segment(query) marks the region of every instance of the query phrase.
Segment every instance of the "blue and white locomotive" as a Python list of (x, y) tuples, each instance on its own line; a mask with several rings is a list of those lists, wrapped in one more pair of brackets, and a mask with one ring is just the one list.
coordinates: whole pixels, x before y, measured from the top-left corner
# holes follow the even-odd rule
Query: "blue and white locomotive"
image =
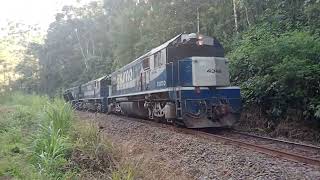
[[(110, 82), (108, 92), (101, 96), (100, 94), (91, 98), (73, 98), (74, 104), (80, 104), (80, 107), (90, 106), (88, 102), (99, 110), (111, 113), (121, 114), (146, 118), (156, 121), (165, 121), (190, 128), (223, 127), (230, 127), (239, 119), (241, 104), (240, 87), (230, 87), (228, 61), (224, 56), (224, 49), (218, 40), (210, 37), (192, 33), (193, 34), (181, 34), (159, 46), (109, 75)], [(92, 82), (98, 83), (106, 78), (95, 80)], [(65, 94), (72, 94), (69, 88)], [(80, 93), (85, 90), (80, 88)]]

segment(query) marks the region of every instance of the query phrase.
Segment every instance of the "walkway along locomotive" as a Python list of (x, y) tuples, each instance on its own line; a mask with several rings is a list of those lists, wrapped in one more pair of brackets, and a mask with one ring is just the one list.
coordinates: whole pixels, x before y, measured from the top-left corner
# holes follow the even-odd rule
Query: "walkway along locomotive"
[(163, 121), (185, 126), (189, 128), (222, 127), (231, 127), (239, 117), (241, 105), (240, 87), (230, 87), (228, 61), (224, 56), (224, 50), (219, 41), (214, 38), (193, 33), (191, 34), (180, 34), (163, 44), (140, 57), (109, 75), (89, 82), (80, 86), (67, 89), (64, 94), (65, 99), (70, 102), (78, 109), (87, 109), (97, 111), (147, 118), (158, 122)]

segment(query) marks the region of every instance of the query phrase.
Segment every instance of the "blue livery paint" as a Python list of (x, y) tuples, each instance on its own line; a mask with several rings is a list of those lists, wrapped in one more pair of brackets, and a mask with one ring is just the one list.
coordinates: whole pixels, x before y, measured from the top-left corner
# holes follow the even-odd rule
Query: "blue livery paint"
[(179, 67), (178, 72), (178, 86), (182, 86), (186, 87), (188, 86), (192, 86), (192, 63), (191, 58), (188, 58), (181, 60), (177, 62)]

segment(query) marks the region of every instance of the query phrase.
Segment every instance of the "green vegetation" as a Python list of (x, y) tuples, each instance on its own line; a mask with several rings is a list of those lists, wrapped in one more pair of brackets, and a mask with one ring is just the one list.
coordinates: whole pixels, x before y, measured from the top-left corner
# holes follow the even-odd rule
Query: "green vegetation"
[(51, 100), (45, 96), (25, 95), (18, 93), (1, 95), (0, 110), (0, 177), (4, 177), (22, 179), (61, 179), (94, 178), (133, 179), (132, 171), (125, 172), (119, 164), (115, 166), (116, 161), (113, 157), (115, 153), (112, 146), (103, 138), (94, 124), (79, 121), (75, 121), (73, 110), (70, 105), (59, 99)]
[(236, 50), (230, 53), (230, 57), (233, 61), (231, 63), (234, 82), (241, 85), (243, 95), (246, 101), (246, 106), (259, 105), (268, 116), (273, 119), (278, 119), (279, 117), (286, 118), (288, 110), (292, 109), (297, 112), (291, 116), (297, 116), (306, 120), (311, 120), (317, 117), (320, 112), (320, 98), (319, 93), (320, 71), (319, 57), (320, 47), (320, 39), (307, 32), (287, 32), (279, 35), (275, 35), (263, 27), (258, 27), (245, 34), (243, 39), (239, 40)]
[(42, 121), (40, 118), (39, 110), (43, 109), (48, 99), (45, 97), (30, 96), (32, 95), (25, 96), (18, 94), (13, 95), (9, 94), (3, 94), (0, 99), (1, 99), (0, 136), (0, 150), (0, 176), (15, 177), (19, 179), (39, 179), (44, 174), (37, 174), (37, 164), (31, 165), (31, 158), (41, 154), (33, 154), (34, 150), (30, 143), (39, 139), (33, 135), (35, 135), (39, 128), (37, 127)]
[[(243, 33), (234, 43), (232, 47), (233, 50), (228, 54), (231, 60), (232, 79), (234, 83), (241, 86), (245, 104), (246, 107), (258, 107), (265, 116), (276, 125), (285, 119), (302, 123), (315, 123), (319, 125), (320, 101), (320, 58), (319, 54), (320, 48), (319, 24), (313, 24), (315, 20), (313, 16), (320, 13), (319, 2), (308, 1), (310, 2), (292, 2), (296, 12), (286, 11), (286, 5), (269, 14), (265, 14), (260, 22)], [(283, 17), (280, 19), (274, 19), (277, 17)]]
[[(241, 86), (243, 94), (245, 111), (250, 111), (251, 107), (257, 107), (270, 122), (277, 124), (284, 119), (294, 119), (300, 122), (319, 122), (320, 115), (319, 76), (320, 0), (169, 0), (150, 0), (146, 1), (122, 0), (104, 0), (103, 3), (98, 1), (81, 6), (64, 6), (56, 16), (56, 20), (52, 22), (44, 39), (37, 35), (37, 28), (19, 24), (12, 23), (8, 25), (8, 32), (13, 35), (1, 38), (0, 49), (0, 62), (2, 66), (0, 78), (4, 80), (5, 89), (9, 89), (8, 84), (14, 89), (19, 89), (29, 93), (34, 92), (42, 93), (52, 96), (61, 93), (62, 89), (83, 83), (110, 73), (156, 46), (178, 34), (184, 32), (189, 33), (197, 31), (197, 8), (200, 15), (200, 33), (215, 37), (222, 42), (226, 50), (226, 55), (230, 60), (233, 85)], [(4, 65), (12, 59), (18, 64), (15, 68)], [(15, 77), (19, 77), (17, 81), (10, 81), (10, 76)]]

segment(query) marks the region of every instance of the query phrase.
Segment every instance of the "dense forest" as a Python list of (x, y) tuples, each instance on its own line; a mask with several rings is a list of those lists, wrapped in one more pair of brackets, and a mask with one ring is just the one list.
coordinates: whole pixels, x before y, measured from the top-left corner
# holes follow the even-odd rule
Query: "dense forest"
[(253, 107), (273, 121), (290, 116), (300, 120), (316, 121), (320, 116), (320, 0), (160, 0), (105, 0), (95, 2), (82, 6), (65, 6), (56, 14), (55, 21), (51, 23), (44, 38), (39, 35), (37, 26), (30, 26), (11, 22), (6, 29), (9, 35), (1, 37), (0, 46), (0, 57), (2, 89), (41, 93), (53, 96), (60, 93), (67, 88), (110, 73), (156, 46), (180, 33), (189, 33), (197, 31), (197, 16), (199, 12), (200, 26), (200, 33), (215, 37), (221, 41), (225, 48), (227, 56), (230, 61), (232, 83), (242, 88), (244, 107), (249, 109)]

